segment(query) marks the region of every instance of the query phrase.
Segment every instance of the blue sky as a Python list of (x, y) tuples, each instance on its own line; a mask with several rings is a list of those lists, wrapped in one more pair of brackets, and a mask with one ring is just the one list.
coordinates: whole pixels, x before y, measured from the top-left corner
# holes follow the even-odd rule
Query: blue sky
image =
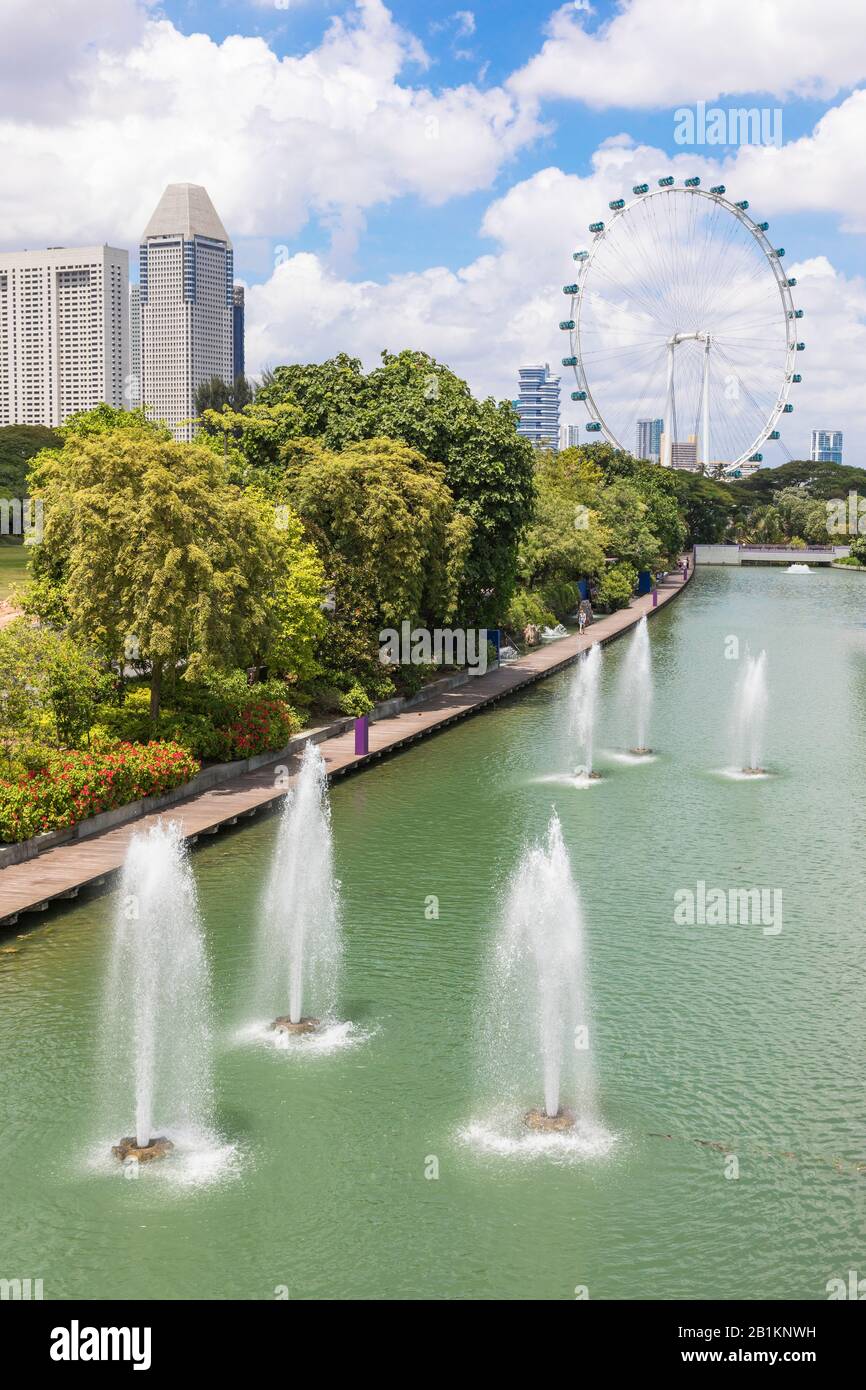
[[(572, 274), (571, 252), (610, 200), (670, 169), (680, 181), (692, 171), (750, 201), (799, 272), (809, 354), (796, 416), (785, 424), (793, 453), (806, 451), (810, 426), (842, 427), (854, 448), (865, 446), (866, 287), (862, 278), (866, 207), (866, 36), (861, 0), (601, 0), (560, 5), (511, 0), (441, 3), (416, 0), (102, 0), (3, 0), (5, 46), (0, 53), (0, 123), (8, 158), (0, 191), (0, 246), (108, 241), (135, 251), (141, 230), (167, 181), (205, 183), (235, 243), (237, 274), (248, 286), (248, 360), (252, 369), (349, 350), (372, 366), (381, 348), (421, 347), (460, 370), (477, 392), (510, 397), (520, 361), (559, 361), (561, 286)], [(684, 149), (674, 141), (675, 110), (705, 105), (781, 110), (782, 147), (706, 146)]]
[[(636, 141), (679, 154), (673, 140), (675, 105), (647, 110), (621, 103), (596, 111), (580, 101), (577, 82), (574, 101), (550, 100), (543, 111), (551, 131), (511, 158), (488, 187), (436, 209), (410, 196), (373, 211), (353, 264), (358, 275), (378, 278), (428, 264), (444, 264), (455, 270), (487, 248), (478, 228), (491, 196), (548, 164), (583, 175), (589, 171), (591, 156), (603, 139), (625, 132)], [(419, 38), (432, 64), (415, 66), (414, 79), (433, 89), (449, 89), (471, 81), (489, 89), (502, 83), (541, 47), (548, 19), (555, 7), (512, 0), (482, 0), (465, 8), (422, 0), (397, 0), (388, 7), (397, 20)], [(288, 6), (203, 0), (169, 0), (159, 7), (185, 35), (203, 31), (219, 41), (237, 33), (263, 39), (280, 56), (302, 54), (319, 43), (332, 17), (352, 10), (352, 5), (318, 0), (292, 0)], [(773, 230), (802, 256), (827, 255), (838, 269), (854, 275), (863, 267), (863, 238), (841, 233), (836, 209), (820, 214), (773, 216)], [(780, 102), (785, 143), (807, 136), (832, 103), (805, 98)], [(314, 221), (292, 243), (298, 249), (325, 252), (330, 241), (328, 229)], [(737, 90), (729, 97), (709, 98), (714, 106), (759, 107), (770, 105), (766, 92)], [(583, 19), (588, 32), (599, 32), (621, 8), (607, 0), (600, 0)], [(252, 283), (268, 278), (256, 255), (244, 266), (242, 245), (239, 268)], [(284, 229), (274, 226), (265, 233), (278, 242), (284, 241)], [(760, 187), (742, 191), (758, 206)], [(611, 86), (616, 92), (616, 71), (612, 71)], [(412, 82), (411, 65), (405, 76)]]

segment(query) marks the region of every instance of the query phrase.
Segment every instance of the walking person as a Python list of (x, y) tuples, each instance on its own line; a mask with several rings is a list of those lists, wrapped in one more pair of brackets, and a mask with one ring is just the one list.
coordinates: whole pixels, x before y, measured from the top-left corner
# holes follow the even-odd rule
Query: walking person
[(586, 609), (581, 605), (578, 616), (579, 635), (582, 636), (586, 627), (587, 617)]

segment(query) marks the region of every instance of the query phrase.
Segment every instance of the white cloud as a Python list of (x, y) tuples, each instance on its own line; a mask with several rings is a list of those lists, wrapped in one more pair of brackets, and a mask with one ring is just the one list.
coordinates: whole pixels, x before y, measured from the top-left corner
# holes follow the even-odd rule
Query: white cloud
[(101, 53), (121, 53), (140, 40), (152, 0), (71, 0), (2, 0), (0, 7), (0, 118), (16, 115), (28, 121), (65, 118), (77, 106), (88, 84), (97, 77)]
[[(408, 193), (434, 204), (490, 185), (505, 160), (538, 134), (539, 125), (501, 88), (483, 92), (471, 85), (437, 91), (400, 83), (406, 66), (422, 72), (427, 60), (419, 43), (396, 24), (380, 0), (359, 0), (349, 18), (332, 20), (321, 44), (302, 56), (279, 59), (262, 39), (236, 36), (217, 44), (204, 34), (182, 35), (169, 21), (145, 21), (128, 48), (113, 42), (94, 53), (70, 47), (67, 108), (35, 124), (26, 113), (0, 120), (0, 137), (5, 153), (2, 236), (5, 245), (108, 239), (135, 243), (165, 183), (186, 180), (205, 183), (225, 223), (241, 237), (267, 230), (291, 239), (312, 213), (333, 224), (337, 240), (350, 245), (370, 207)], [(97, 11), (108, 0), (83, 0)]]
[(593, 31), (584, 26), (584, 6), (563, 5), (550, 19), (546, 43), (509, 82), (522, 97), (575, 99), (594, 107), (657, 107), (701, 100), (712, 101), (727, 93), (769, 93), (778, 98), (804, 96), (828, 99), (866, 77), (866, 29), (860, 0), (692, 0), (622, 0), (618, 14)]

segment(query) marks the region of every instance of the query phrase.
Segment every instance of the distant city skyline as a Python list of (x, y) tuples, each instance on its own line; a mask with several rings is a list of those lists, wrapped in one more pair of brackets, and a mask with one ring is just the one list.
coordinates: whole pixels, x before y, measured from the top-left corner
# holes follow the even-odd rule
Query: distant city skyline
[[(866, 80), (859, 48), (846, 36), (862, 27), (853, 0), (793, 11), (779, 0), (738, 8), (735, 44), (728, 9), (649, 0), (570, 5), (478, 7), (469, 21), (426, 0), (405, 4), (351, 3), (329, 6), (233, 1), (207, 6), (183, 0), (84, 0), (54, 7), (40, 47), (23, 0), (13, 0), (4, 26), (6, 155), (0, 198), (0, 245), (6, 248), (107, 244), (133, 249), (162, 186), (183, 179), (206, 185), (235, 246), (235, 280), (245, 286), (245, 369), (253, 377), (279, 362), (320, 361), (344, 350), (372, 368), (383, 348), (427, 351), (467, 380), (475, 395), (511, 399), (517, 363), (561, 360), (561, 289), (573, 276), (571, 256), (612, 201), (663, 175), (723, 184), (769, 224), (805, 311), (803, 375), (794, 413), (764, 449), (765, 464), (808, 455), (811, 428), (829, 409), (853, 463), (866, 443), (866, 404), (855, 366), (866, 354), (866, 180), (858, 178)], [(782, 145), (683, 146), (675, 140), (674, 111), (697, 102), (785, 109)], [(327, 97), (337, 71), (356, 75), (336, 103)], [(616, 415), (616, 396), (597, 402), (608, 419)]]

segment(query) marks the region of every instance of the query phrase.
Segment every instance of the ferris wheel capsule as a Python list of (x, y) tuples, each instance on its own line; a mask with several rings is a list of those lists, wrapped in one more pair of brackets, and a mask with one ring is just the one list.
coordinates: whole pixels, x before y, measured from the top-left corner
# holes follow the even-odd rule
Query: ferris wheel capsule
[(673, 176), (666, 176), (658, 180), (658, 186), (663, 188), (666, 187), (672, 187), (675, 181)]
[(787, 279), (787, 285), (790, 287), (794, 287), (797, 285), (797, 281), (796, 277), (791, 277)]
[(699, 177), (692, 177), (684, 180), (684, 187), (691, 188), (698, 187), (701, 181)]
[(601, 424), (596, 421), (591, 421), (586, 424), (586, 430), (590, 432), (601, 432)]
[(582, 390), (578, 391), (575, 391), (570, 394), (570, 398), (575, 401), (585, 401), (587, 398), (587, 392)]
[(721, 184), (710, 188), (710, 193), (719, 196), (723, 195), (726, 191), (725, 185)]
[(780, 259), (785, 256), (785, 248), (781, 247), (773, 250), (772, 254), (774, 258)]
[(773, 440), (777, 440), (781, 438), (780, 431), (776, 430), (772, 430), (768, 435), (768, 439)]
[(749, 200), (740, 200), (733, 205), (741, 211), (747, 211), (749, 207)]
[(589, 225), (589, 231), (598, 234), (604, 230), (604, 222), (597, 222)]
[(578, 261), (583, 261), (587, 259), (589, 255), (588, 251), (583, 249), (573, 252), (573, 260)]
[(790, 380), (794, 383), (802, 383), (802, 376), (798, 373), (793, 373)]
[(804, 316), (804, 309), (797, 309), (788, 311), (788, 319), (802, 319)]
[(769, 223), (765, 221), (755, 224), (759, 231), (765, 232), (769, 230)]
[(786, 403), (783, 407), (783, 413), (789, 414), (794, 412), (794, 406), (790, 403)]
[(561, 330), (573, 330), (575, 327), (575, 321), (572, 319), (560, 321), (559, 326)]
[(804, 342), (796, 342), (796, 351), (800, 352), (804, 351), (806, 346)]
[(645, 183), (633, 186), (632, 191), (634, 195), (641, 195), (647, 193), (649, 190), (649, 185)]
[(568, 356), (562, 358), (561, 362), (563, 366), (577, 366), (577, 360), (576, 356)]
[(749, 462), (754, 462), (759, 463), (763, 461), (763, 453), (755, 453), (749, 457)]
[(567, 295), (573, 296), (577, 294), (579, 289), (578, 284), (574, 283), (563, 286), (563, 293)]
[(618, 211), (625, 207), (625, 199), (619, 199), (609, 202), (609, 208), (613, 211)]

